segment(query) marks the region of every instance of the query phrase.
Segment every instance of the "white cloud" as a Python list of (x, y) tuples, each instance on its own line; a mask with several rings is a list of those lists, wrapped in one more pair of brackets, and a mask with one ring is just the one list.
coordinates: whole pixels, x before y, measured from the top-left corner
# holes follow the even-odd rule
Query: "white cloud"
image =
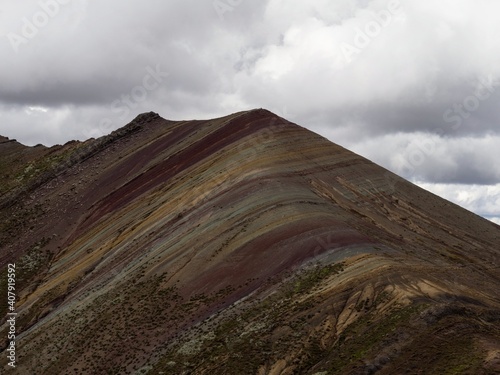
[[(496, 161), (500, 160), (500, 135), (488, 135), (481, 137), (464, 137), (451, 139), (428, 133), (398, 133), (375, 137), (359, 142), (352, 140), (348, 147), (358, 153), (364, 155), (370, 159), (409, 179), (438, 182), (477, 183), (491, 184), (500, 181), (500, 164)], [(335, 133), (331, 134), (330, 139), (335, 138)]]
[(437, 184), (420, 182), (416, 183), (423, 188), (432, 192), (473, 212), (490, 219), (499, 224), (500, 212), (500, 184), (492, 185), (473, 185), (451, 184)]
[[(364, 8), (358, 6), (350, 12), (343, 12), (341, 22), (335, 22), (332, 16), (320, 18), (320, 13), (312, 6), (285, 6), (282, 1), (271, 1), (265, 21), (269, 23), (276, 22), (282, 27), (282, 41), (262, 47), (262, 56), (251, 69), (239, 74), (238, 81), (248, 99), (255, 102), (263, 98), (268, 101), (284, 100), (294, 105), (299, 114), (322, 111), (344, 110), (346, 105), (361, 107), (372, 102), (390, 109), (390, 104), (399, 101), (407, 105), (418, 105), (419, 99), (436, 100), (444, 102), (457, 99), (457, 86), (480, 75), (500, 77), (500, 67), (494, 63), (500, 44), (498, 38), (483, 38), (492, 33), (495, 18), (492, 12), (500, 10), (500, 4), (482, 1), (477, 3), (444, 1), (440, 6), (419, 1), (402, 2), (399, 12), (385, 26), (376, 15), (387, 10), (389, 1), (371, 1)], [(342, 43), (351, 44), (359, 50), (349, 64), (342, 52)], [(359, 37), (360, 32), (366, 32), (372, 22), (379, 23), (381, 31), (372, 36)], [(284, 21), (289, 13), (294, 21), (290, 23)], [(300, 10), (302, 18), (288, 8)], [(332, 5), (324, 7), (331, 10), (337, 7)], [(364, 42), (356, 44), (356, 40)]]

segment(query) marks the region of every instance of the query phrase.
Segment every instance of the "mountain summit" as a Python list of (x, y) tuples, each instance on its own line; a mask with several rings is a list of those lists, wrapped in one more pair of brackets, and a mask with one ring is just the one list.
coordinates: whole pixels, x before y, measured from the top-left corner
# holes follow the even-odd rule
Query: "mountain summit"
[[(7, 264), (16, 263), (16, 371), (20, 374), (315, 374), (492, 374), (500, 372), (500, 308), (498, 260), (500, 253), (500, 227), (412, 184), (364, 158), (266, 110), (258, 109), (204, 121), (169, 121), (152, 112), (140, 115), (131, 123), (105, 137), (53, 147), (28, 147), (0, 137), (1, 295), (7, 296)], [(7, 305), (2, 304), (1, 367), (8, 371), (8, 338)]]

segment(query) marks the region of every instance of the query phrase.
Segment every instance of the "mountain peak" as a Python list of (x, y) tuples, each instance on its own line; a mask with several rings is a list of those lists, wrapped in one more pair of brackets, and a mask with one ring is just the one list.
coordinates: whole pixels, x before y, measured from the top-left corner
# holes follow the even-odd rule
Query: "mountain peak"
[(142, 124), (146, 124), (151, 122), (157, 119), (161, 118), (159, 114), (151, 111), (149, 112), (142, 113), (138, 115), (137, 115), (135, 119), (131, 121), (133, 122), (132, 123)]

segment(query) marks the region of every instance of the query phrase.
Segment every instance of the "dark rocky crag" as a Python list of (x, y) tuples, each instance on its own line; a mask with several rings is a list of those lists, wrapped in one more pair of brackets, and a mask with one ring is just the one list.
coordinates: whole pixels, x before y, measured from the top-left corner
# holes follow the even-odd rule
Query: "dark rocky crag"
[[(252, 110), (213, 120), (195, 121), (167, 121), (153, 113), (144, 114), (106, 137), (51, 147), (26, 147), (13, 140), (0, 137), (0, 263), (0, 294), (6, 295), (6, 264), (17, 262), (17, 374), (309, 374), (494, 374), (500, 371), (500, 314), (499, 277), (500, 227), (415, 186), (367, 160), (265, 110)], [(1, 372), (6, 371), (7, 324), (3, 317), (0, 334)], [(7, 305), (2, 304), (1, 316), (6, 317)]]

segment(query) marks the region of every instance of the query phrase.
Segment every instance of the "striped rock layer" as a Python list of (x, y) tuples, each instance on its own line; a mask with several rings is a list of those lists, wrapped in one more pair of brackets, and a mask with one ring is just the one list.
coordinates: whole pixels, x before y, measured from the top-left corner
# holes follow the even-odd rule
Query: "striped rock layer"
[[(53, 147), (27, 147), (5, 138), (0, 139), (1, 207), (1, 294), (6, 295), (6, 265), (15, 262), (17, 269), (17, 370), (19, 374), (343, 374), (453, 373), (492, 374), (500, 370), (500, 314), (499, 277), (500, 227), (415, 186), (367, 160), (265, 110), (253, 110), (207, 121), (167, 121), (152, 113), (140, 115), (133, 122), (105, 137)], [(1, 369), (7, 371), (7, 325), (4, 317), (0, 335), (2, 347)]]

